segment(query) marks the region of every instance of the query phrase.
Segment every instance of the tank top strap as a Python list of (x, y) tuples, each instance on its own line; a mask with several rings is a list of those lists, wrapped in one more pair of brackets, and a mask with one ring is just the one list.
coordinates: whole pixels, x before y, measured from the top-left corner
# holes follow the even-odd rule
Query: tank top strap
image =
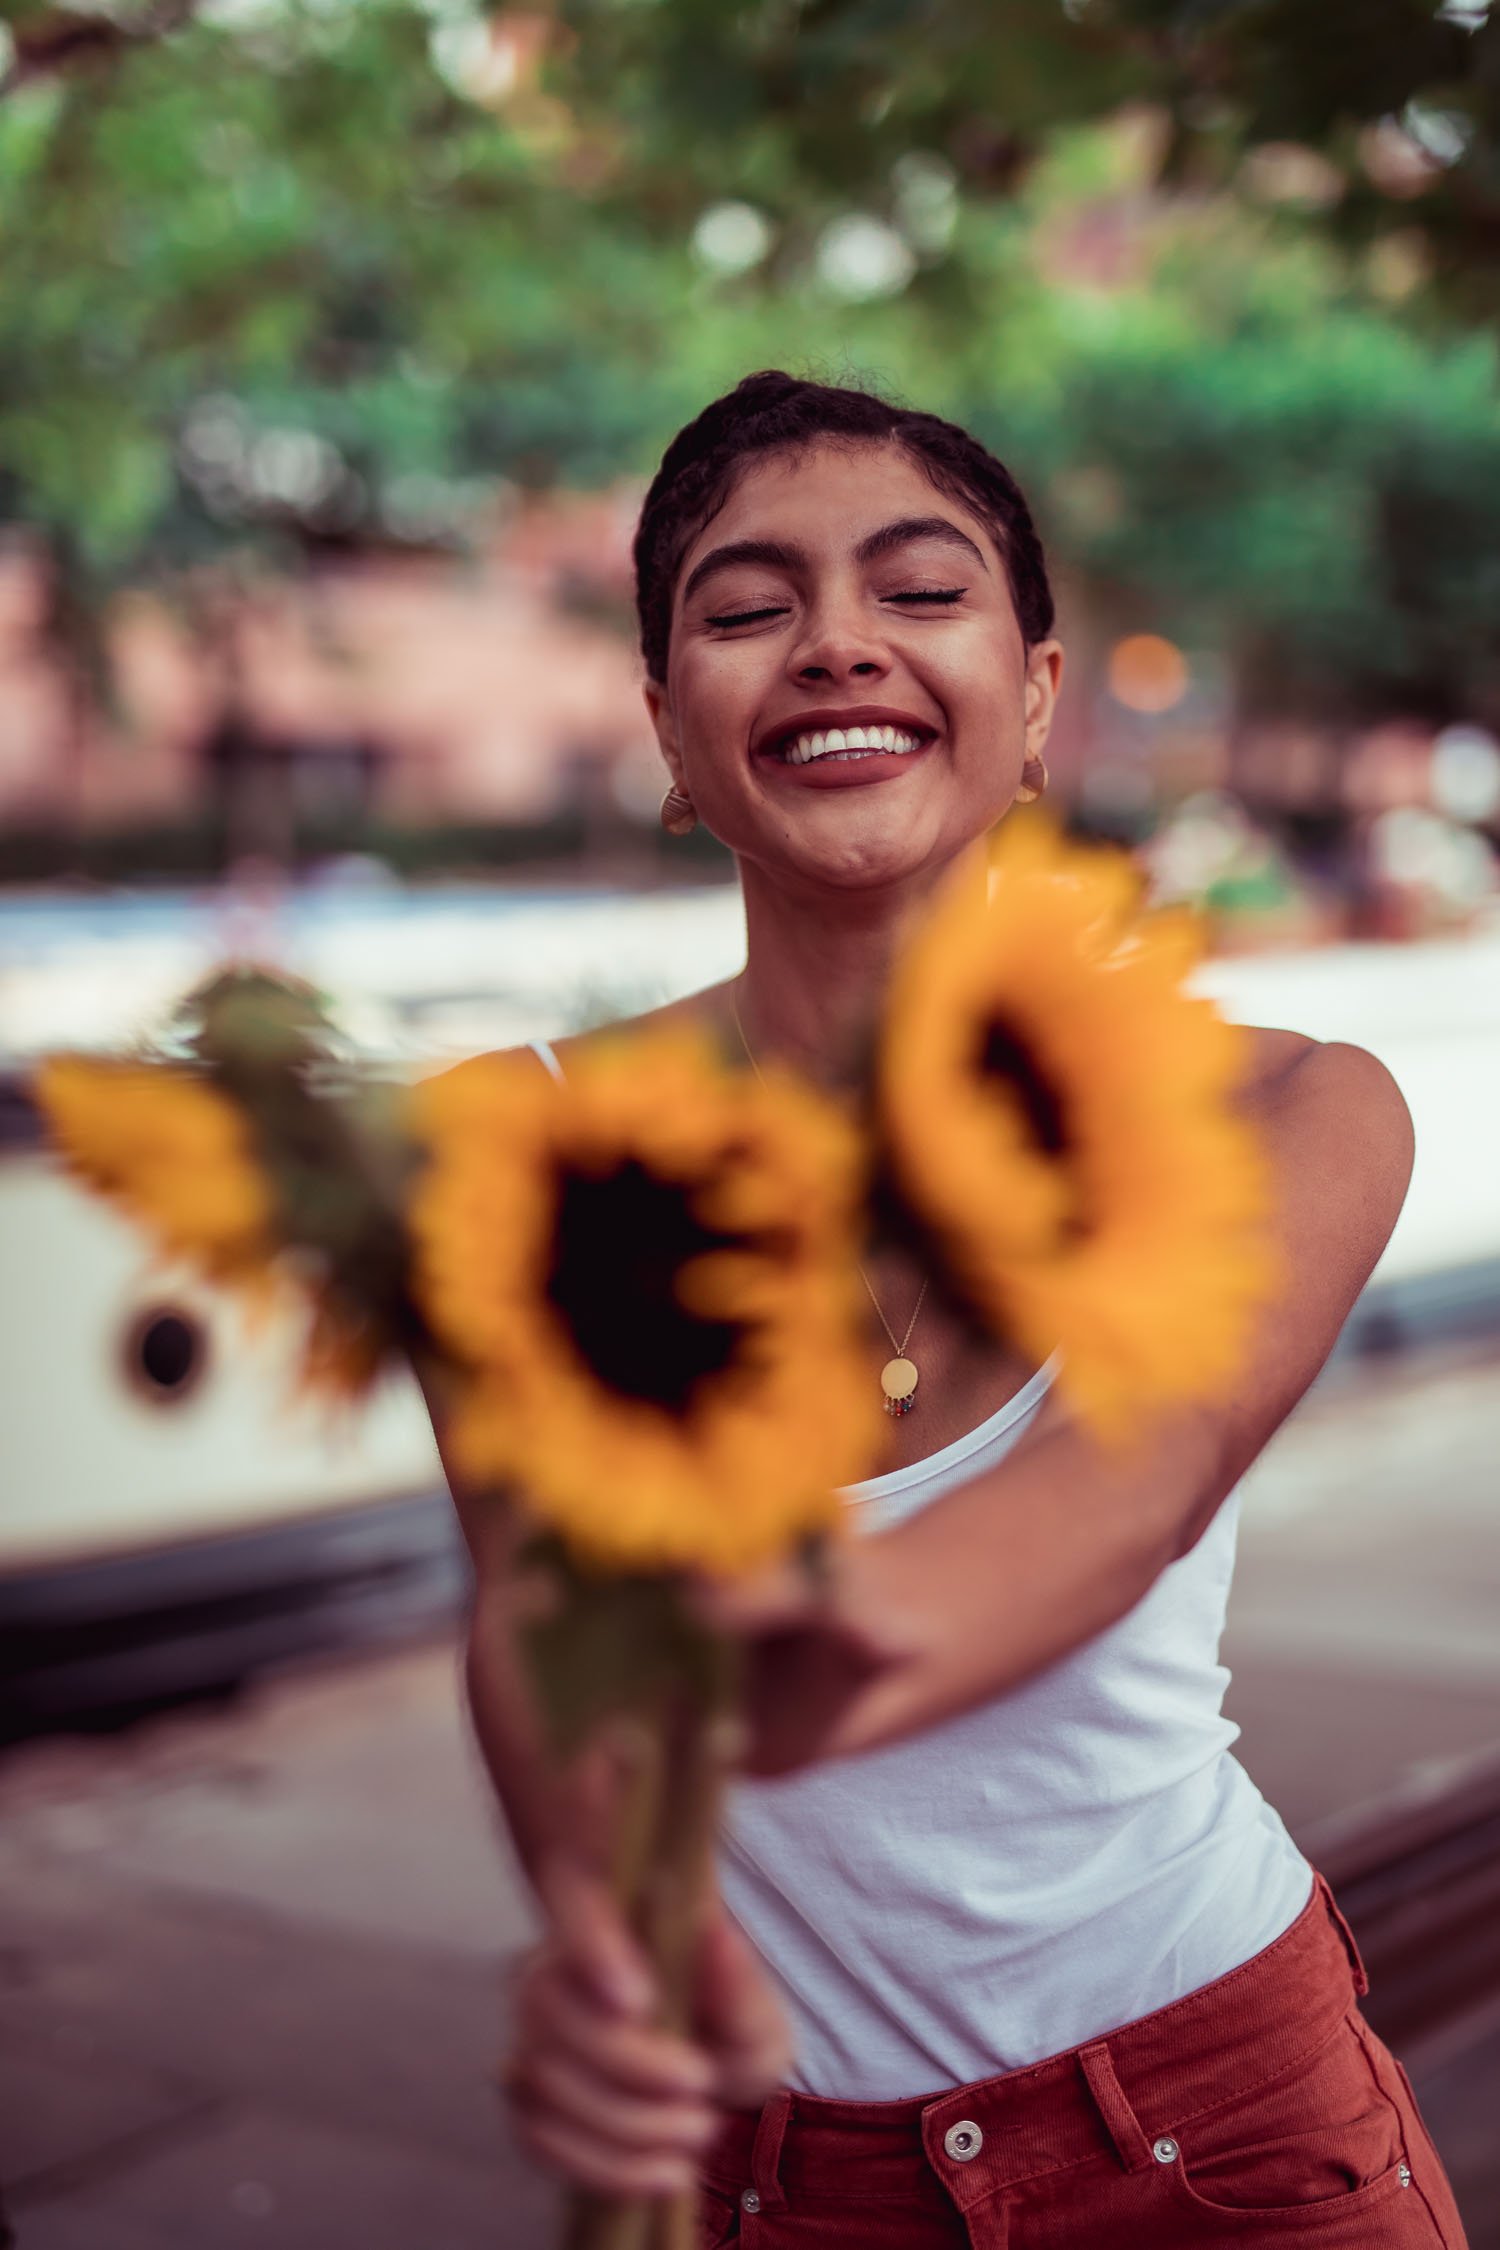
[(558, 1058), (551, 1044), (545, 1040), (536, 1039), (526, 1042), (554, 1080), (561, 1084), (564, 1079), (564, 1074)]

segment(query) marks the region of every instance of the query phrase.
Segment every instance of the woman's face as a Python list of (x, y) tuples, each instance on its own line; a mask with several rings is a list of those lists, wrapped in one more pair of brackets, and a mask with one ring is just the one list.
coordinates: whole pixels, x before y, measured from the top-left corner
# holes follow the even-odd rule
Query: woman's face
[(935, 488), (897, 443), (828, 442), (762, 459), (744, 473), (721, 511), (687, 549), (675, 590), (667, 681), (645, 691), (666, 761), (709, 829), (745, 862), (848, 889), (896, 883), (944, 867), (1011, 806), (1027, 758), (1040, 754), (1050, 723), (1062, 660), (1055, 640), (1025, 651), (1000, 551), (979, 517)]

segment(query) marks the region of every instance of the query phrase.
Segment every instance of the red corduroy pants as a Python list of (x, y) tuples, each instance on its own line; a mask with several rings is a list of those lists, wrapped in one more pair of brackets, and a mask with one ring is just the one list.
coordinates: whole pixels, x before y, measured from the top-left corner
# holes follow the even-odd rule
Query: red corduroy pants
[(1307, 1907), (1286, 1932), (1245, 1964), (1171, 2005), (1042, 2063), (921, 2099), (856, 2104), (781, 2091), (758, 2113), (731, 2114), (705, 2166), (700, 2232), (704, 2250), (738, 2242), (754, 2250), (1140, 2250), (1237, 2250), (1250, 2243), (1305, 2250), (1467, 2250), (1461, 2219), (1403, 2068), (1365, 2022), (1358, 2004), (1369, 1985), (1357, 1945), (1321, 1873)]

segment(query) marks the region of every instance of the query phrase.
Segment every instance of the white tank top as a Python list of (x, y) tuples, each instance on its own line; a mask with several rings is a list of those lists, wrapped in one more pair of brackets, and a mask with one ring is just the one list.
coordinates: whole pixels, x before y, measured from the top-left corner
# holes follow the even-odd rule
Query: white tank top
[[(719, 1864), (726, 1903), (783, 1990), (796, 2039), (792, 2085), (817, 2095), (871, 2102), (926, 2094), (1038, 2062), (1171, 2003), (1250, 1959), (1291, 1925), (1312, 1893), (1312, 1868), (1229, 1749), (1240, 1730), (1220, 1710), (1230, 1675), (1218, 1660), (1238, 1528), (1240, 1489), (1234, 1489), (1190, 1553), (1171, 1564), (1125, 1618), (1005, 1696), (893, 1746), (772, 1782), (741, 1781), (733, 1790)], [(885, 1529), (1001, 1460), (1035, 1417), (1056, 1370), (1052, 1360), (982, 1426), (914, 1465), (843, 1489), (861, 1531)]]
[[(726, 1903), (782, 1987), (796, 2036), (792, 2084), (816, 2095), (872, 2102), (926, 2094), (1038, 2062), (1175, 2001), (1247, 1960), (1287, 1929), (1312, 1895), (1312, 1869), (1228, 1747), (1240, 1730), (1220, 1713), (1229, 1672), (1217, 1661), (1239, 1521), (1236, 1487), (1201, 1538), (1119, 1622), (1004, 1697), (887, 1748), (772, 1782), (741, 1782), (734, 1791), (720, 1865)], [(887, 1527), (1000, 1460), (1037, 1413), (1056, 1366), (1050, 1361), (994, 1417), (941, 1451), (904, 1469), (844, 1489), (862, 1530)]]

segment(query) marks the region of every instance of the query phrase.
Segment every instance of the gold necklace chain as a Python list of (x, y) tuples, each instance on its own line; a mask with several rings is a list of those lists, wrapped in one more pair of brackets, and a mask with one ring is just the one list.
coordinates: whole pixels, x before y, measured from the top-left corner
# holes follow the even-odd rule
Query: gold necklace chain
[[(925, 1277), (904, 1335), (899, 1341), (886, 1317), (862, 1264), (856, 1261), (856, 1269), (891, 1344), (893, 1355), (882, 1370), (881, 1381), (885, 1412), (897, 1418), (912, 1410), (919, 1378), (917, 1367), (906, 1357), (906, 1350), (928, 1291), (930, 1277)], [(731, 1008), (740, 1042), (757, 1078), (764, 1087), (766, 1080), (746, 1034), (740, 1014), (734, 985), (732, 981), (729, 988)]]
[(904, 1336), (898, 1341), (876, 1297), (863, 1266), (856, 1261), (858, 1271), (875, 1310), (898, 1358), (904, 1357), (908, 1343), (927, 1292), (928, 1282), (925, 1278)]

